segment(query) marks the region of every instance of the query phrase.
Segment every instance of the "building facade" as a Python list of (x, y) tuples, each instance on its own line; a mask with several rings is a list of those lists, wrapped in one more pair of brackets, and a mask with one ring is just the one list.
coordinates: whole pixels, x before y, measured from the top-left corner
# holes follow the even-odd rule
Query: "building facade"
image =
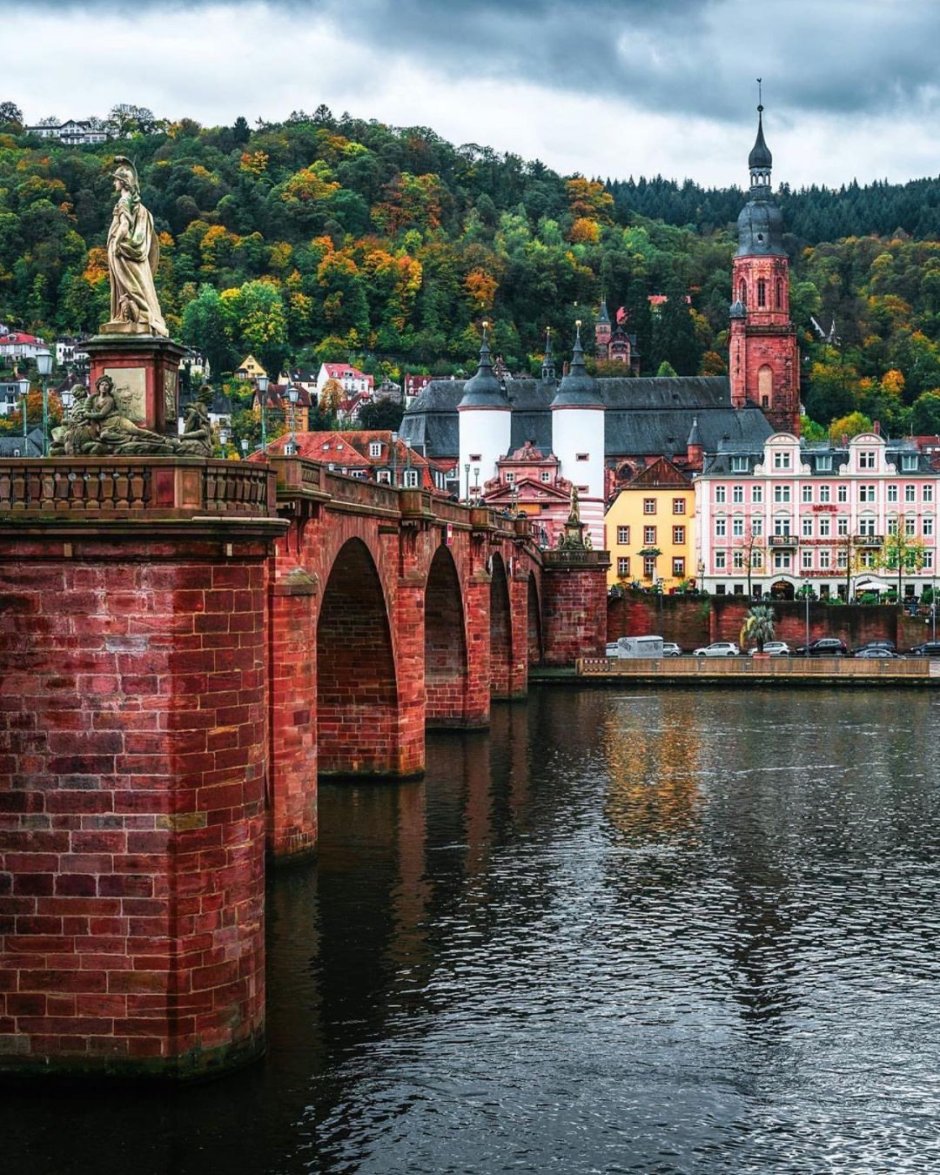
[(694, 544), (695, 492), (691, 477), (666, 458), (661, 458), (635, 476), (632, 481), (618, 490), (606, 513), (606, 547), (611, 557), (608, 586), (636, 584), (668, 593), (695, 578)]
[(841, 445), (803, 443), (793, 434), (778, 433), (768, 439), (760, 450), (730, 446), (706, 456), (703, 471), (695, 477), (695, 557), (700, 580), (710, 593), (792, 598), (807, 585), (816, 596), (853, 599), (865, 591), (886, 592), (900, 587), (902, 596), (914, 598), (933, 585), (937, 569), (937, 504), (940, 476), (913, 442), (892, 442), (877, 433), (864, 433)]

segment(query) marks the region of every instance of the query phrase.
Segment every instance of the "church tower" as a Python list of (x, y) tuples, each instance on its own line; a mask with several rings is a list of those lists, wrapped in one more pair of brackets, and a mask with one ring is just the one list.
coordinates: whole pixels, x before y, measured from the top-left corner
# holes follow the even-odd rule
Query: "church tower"
[(789, 261), (782, 243), (783, 216), (773, 201), (771, 191), (772, 156), (764, 138), (762, 123), (763, 105), (759, 104), (757, 138), (749, 156), (750, 186), (749, 200), (738, 217), (739, 244), (733, 261), (730, 321), (729, 374), (732, 406), (739, 408), (750, 402), (760, 407), (775, 430), (800, 434), (799, 359), (796, 331), (789, 317)]
[(482, 485), (497, 474), (497, 460), (510, 452), (511, 428), (511, 406), (502, 385), (494, 373), (487, 338), (487, 324), (484, 322), (478, 369), (474, 376), (465, 382), (462, 397), (457, 406), (458, 418), (459, 470), (463, 470), (466, 497), (470, 498), (470, 472), (474, 475), (474, 485)]
[(596, 382), (587, 372), (584, 362), (579, 320), (570, 368), (559, 383), (551, 403), (552, 425), (552, 450), (560, 462), (560, 472), (576, 489), (580, 504), (580, 517), (586, 525), (595, 548), (603, 548), (605, 501), (605, 407)]

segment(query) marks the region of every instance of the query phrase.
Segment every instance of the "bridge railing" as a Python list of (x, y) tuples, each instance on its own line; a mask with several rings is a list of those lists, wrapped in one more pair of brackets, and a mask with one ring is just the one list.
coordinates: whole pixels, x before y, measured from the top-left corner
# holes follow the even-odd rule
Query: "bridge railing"
[(0, 460), (0, 515), (22, 516), (131, 517), (146, 513), (167, 517), (198, 514), (263, 517), (275, 514), (275, 485), (272, 473), (265, 465), (217, 460), (136, 457), (124, 458), (99, 457), (80, 459), (67, 458)]
[(855, 660), (850, 658), (764, 657), (711, 658), (687, 656), (676, 658), (582, 658), (577, 663), (577, 674), (587, 677), (660, 677), (665, 680), (688, 679), (788, 679), (794, 681), (812, 679), (855, 681), (862, 680), (940, 679), (940, 663), (925, 658), (870, 660)]

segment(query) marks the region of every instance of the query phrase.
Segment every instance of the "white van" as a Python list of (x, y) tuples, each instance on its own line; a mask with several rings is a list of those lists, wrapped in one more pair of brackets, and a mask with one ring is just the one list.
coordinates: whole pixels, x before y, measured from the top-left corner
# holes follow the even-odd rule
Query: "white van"
[(664, 656), (663, 643), (663, 638), (659, 636), (647, 635), (634, 637), (621, 637), (616, 642), (608, 643), (605, 656), (623, 658), (660, 658)]

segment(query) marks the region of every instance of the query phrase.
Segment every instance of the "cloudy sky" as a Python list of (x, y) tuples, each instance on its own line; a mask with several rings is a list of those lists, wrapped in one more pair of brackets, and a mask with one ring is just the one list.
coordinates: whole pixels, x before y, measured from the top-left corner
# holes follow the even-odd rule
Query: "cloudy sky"
[(0, 100), (13, 100), (31, 123), (51, 114), (63, 118), (105, 114), (118, 102), (147, 106), (162, 118), (192, 117), (206, 125), (230, 123), (239, 115), (275, 121), (324, 103), (334, 111), (396, 125), (425, 125), (455, 144), (474, 142), (542, 161), (563, 174), (620, 177), (660, 174), (720, 186), (746, 182), (746, 155), (753, 141), (758, 74), (762, 77), (766, 136), (774, 155), (774, 181), (793, 185), (902, 180), (940, 174), (940, 0), (271, 0), (156, 2), (152, 0), (0, 0), (4, 53)]

